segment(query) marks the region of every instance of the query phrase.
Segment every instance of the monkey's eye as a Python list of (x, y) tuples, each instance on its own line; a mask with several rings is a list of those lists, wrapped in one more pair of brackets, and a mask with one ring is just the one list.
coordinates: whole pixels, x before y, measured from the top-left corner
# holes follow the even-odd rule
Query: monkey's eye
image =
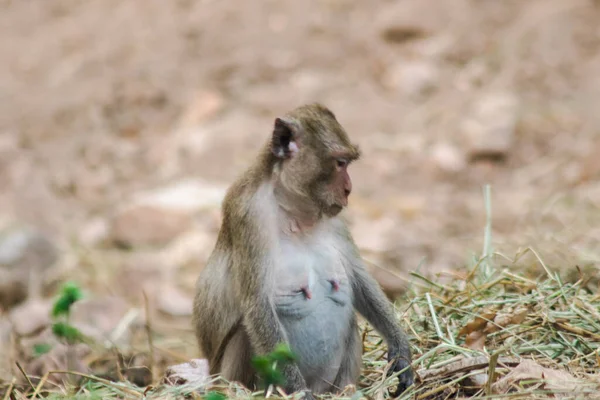
[(336, 165), (341, 168), (348, 166), (349, 162), (347, 159), (342, 158), (338, 158), (337, 160), (336, 158)]

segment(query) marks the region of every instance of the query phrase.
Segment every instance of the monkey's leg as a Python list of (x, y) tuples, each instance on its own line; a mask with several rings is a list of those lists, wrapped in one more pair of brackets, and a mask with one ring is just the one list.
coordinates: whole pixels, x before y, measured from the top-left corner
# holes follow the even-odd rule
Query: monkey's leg
[(244, 328), (240, 325), (229, 341), (225, 349), (221, 363), (220, 374), (226, 379), (230, 381), (236, 381), (241, 383), (253, 391), (255, 387), (255, 372), (251, 364), (252, 350), (250, 340)]
[(358, 328), (355, 318), (351, 325), (349, 336), (346, 343), (346, 349), (336, 378), (334, 382), (333, 389), (335, 391), (342, 391), (348, 384), (356, 384), (360, 375), (360, 371), (362, 363), (362, 347), (361, 338), (359, 334)]

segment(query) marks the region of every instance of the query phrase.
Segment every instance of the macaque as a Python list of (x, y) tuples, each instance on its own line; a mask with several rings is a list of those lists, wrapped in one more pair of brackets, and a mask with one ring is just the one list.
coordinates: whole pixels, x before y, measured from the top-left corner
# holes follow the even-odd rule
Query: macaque
[[(302, 106), (275, 120), (272, 134), (253, 164), (229, 189), (223, 203), (223, 220), (215, 248), (198, 280), (193, 315), (193, 322), (201, 352), (208, 359), (211, 374), (219, 374), (231, 381), (237, 381), (252, 389), (256, 388), (257, 378), (251, 363), (252, 356), (270, 353), (279, 343), (288, 344), (299, 359), (283, 368), (287, 392), (305, 391), (307, 399), (316, 394), (340, 392), (347, 384), (356, 384), (360, 374), (362, 347), (355, 309), (387, 340), (391, 374), (411, 365), (411, 353), (407, 339), (396, 318), (392, 306), (377, 283), (367, 272), (349, 230), (338, 214), (347, 206), (352, 187), (348, 166), (359, 157), (359, 148), (351, 143), (344, 129), (330, 110), (319, 104)], [(413, 373), (409, 368), (400, 375), (396, 395), (413, 384)]]

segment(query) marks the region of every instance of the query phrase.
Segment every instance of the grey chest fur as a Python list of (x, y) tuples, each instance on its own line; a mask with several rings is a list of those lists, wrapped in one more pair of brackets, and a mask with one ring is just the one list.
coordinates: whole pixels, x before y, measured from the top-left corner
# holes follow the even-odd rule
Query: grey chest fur
[(310, 380), (311, 376), (331, 379), (336, 373), (344, 351), (350, 324), (353, 317), (352, 294), (347, 274), (335, 242), (314, 236), (310, 241), (293, 237), (281, 239), (279, 257), (273, 277), (273, 283), (276, 295), (274, 299), (277, 313), (286, 331), (292, 349), (300, 356), (299, 365), (304, 376)]

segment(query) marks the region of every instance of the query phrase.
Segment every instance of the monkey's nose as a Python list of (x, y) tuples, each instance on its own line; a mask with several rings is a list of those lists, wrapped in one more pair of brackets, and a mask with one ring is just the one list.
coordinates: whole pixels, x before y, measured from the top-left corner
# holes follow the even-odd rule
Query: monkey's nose
[(347, 198), (350, 194), (352, 190), (352, 183), (350, 179), (347, 179), (344, 185), (344, 193)]

